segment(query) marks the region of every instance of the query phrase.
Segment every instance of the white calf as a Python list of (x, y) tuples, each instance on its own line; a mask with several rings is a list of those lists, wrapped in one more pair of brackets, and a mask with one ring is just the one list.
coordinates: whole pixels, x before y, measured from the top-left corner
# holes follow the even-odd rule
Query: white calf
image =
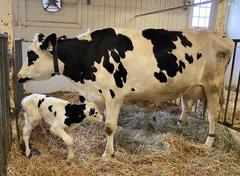
[(70, 160), (74, 157), (73, 145), (73, 141), (72, 137), (65, 132), (64, 129), (74, 123), (79, 123), (84, 120), (88, 120), (92, 122), (102, 122), (102, 117), (97, 107), (94, 103), (90, 103), (86, 102), (84, 97), (80, 96), (81, 104), (72, 104), (67, 101), (60, 99), (40, 94), (33, 94), (28, 96), (23, 99), (21, 103), (24, 110), (25, 124), (23, 128), (23, 139), (25, 143), (25, 147), (26, 149), (25, 153), (27, 157), (30, 155), (29, 140), (31, 132), (40, 122), (43, 118), (50, 126), (51, 133), (59, 137), (64, 141), (67, 146), (68, 150), (68, 155), (67, 159)]

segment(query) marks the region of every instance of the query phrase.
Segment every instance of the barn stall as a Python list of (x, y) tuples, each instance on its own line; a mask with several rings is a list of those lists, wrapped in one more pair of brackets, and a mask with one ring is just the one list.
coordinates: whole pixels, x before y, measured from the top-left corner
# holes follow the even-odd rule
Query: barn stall
[[(213, 149), (207, 149), (202, 144), (206, 137), (208, 125), (199, 115), (193, 112), (187, 124), (181, 127), (176, 126), (181, 111), (177, 100), (177, 105), (173, 102), (169, 102), (162, 104), (154, 104), (151, 102), (125, 102), (121, 110), (115, 141), (115, 147), (117, 151), (114, 158), (109, 161), (104, 161), (101, 157), (106, 142), (105, 137), (104, 124), (93, 125), (93, 124), (84, 123), (74, 128), (68, 129), (74, 138), (77, 157), (70, 165), (66, 162), (67, 149), (61, 140), (50, 134), (47, 124), (42, 125), (46, 132), (39, 127), (32, 134), (31, 143), (35, 153), (31, 159), (28, 159), (23, 156), (23, 149), (22, 136), (18, 140), (18, 135), (22, 133), (21, 131), (23, 124), (22, 112), (19, 107), (19, 103), (15, 103), (19, 113), (15, 118), (18, 118), (18, 126), (12, 119), (12, 142), (11, 151), (9, 155), (7, 171), (8, 175), (122, 175), (234, 175), (240, 175), (239, 160), (239, 134), (219, 124), (216, 132), (218, 135)], [(177, 5), (176, 1), (168, 2), (156, 1), (150, 5), (146, 6), (143, 1), (131, 1), (132, 8), (136, 11), (129, 15), (129, 1), (124, 2), (116, 1), (109, 10), (107, 4), (114, 2), (102, 1), (98, 1), (66, 1), (66, 6), (71, 7), (77, 2), (79, 8), (83, 9), (82, 15), (87, 14), (87, 18), (82, 24), (93, 29), (108, 26), (113, 22), (115, 26), (119, 27), (142, 28), (151, 26), (158, 27), (164, 27), (169, 29), (178, 28), (186, 28), (189, 22), (187, 20), (190, 9), (184, 10), (164, 12), (165, 17), (160, 13), (153, 18), (148, 16), (142, 17), (132, 23), (127, 20), (136, 14), (158, 10), (156, 4), (162, 9), (183, 5), (181, 0)], [(52, 26), (46, 21), (36, 20), (40, 16), (34, 15), (32, 19), (26, 18), (22, 19), (22, 14), (31, 16), (33, 12), (26, 7), (32, 7), (37, 10), (37, 2), (27, 1), (16, 4), (26, 10), (21, 12), (21, 8), (13, 12), (21, 15), (16, 19), (15, 29), (18, 37), (24, 38), (24, 40), (16, 40), (15, 68), (17, 72), (21, 63), (19, 60), (26, 58), (26, 47), (28, 46), (34, 32), (38, 29), (37, 26), (41, 26), (42, 30), (47, 32), (52, 30), (58, 26), (57, 31), (64, 33), (59, 21), (56, 26)], [(57, 91), (55, 85), (59, 89), (59, 85), (51, 81), (47, 82), (29, 83), (24, 85), (25, 95), (31, 92), (42, 92), (73, 102), (78, 102), (78, 95), (66, 91), (74, 91), (70, 84), (65, 84), (63, 78), (54, 78), (56, 82), (60, 81), (64, 85), (60, 92), (50, 93)], [(239, 89), (235, 70), (233, 73), (233, 83), (227, 85), (228, 90), (235, 90), (226, 95), (227, 100), (229, 96), (228, 111), (224, 111), (226, 108), (226, 103), (220, 118), (221, 122), (237, 130), (239, 126), (240, 115), (239, 106), (237, 95)], [(104, 17), (109, 16), (110, 19), (103, 24), (103, 19), (94, 20), (96, 16), (101, 17), (102, 10), (105, 9)], [(19, 102), (21, 95), (21, 86), (17, 84), (18, 88), (15, 102)], [(185, 23), (177, 23), (179, 16), (184, 14)], [(75, 35), (79, 34), (79, 31), (85, 31), (84, 26), (79, 30), (72, 30)], [(234, 104), (237, 104), (236, 109), (234, 114), (235, 120), (232, 120)], [(111, 9), (116, 16), (113, 18), (105, 13), (111, 13)], [(24, 26), (30, 28), (28, 32), (24, 32)], [(18, 21), (23, 21), (24, 23), (20, 25)], [(235, 67), (239, 60), (233, 63)], [(158, 24), (158, 20), (165, 23)], [(50, 20), (60, 20), (55, 18)], [(154, 23), (149, 21), (154, 19)], [(69, 24), (68, 28), (73, 28)], [(230, 125), (232, 121), (235, 125)], [(115, 19), (121, 19), (120, 22)], [(178, 24), (179, 26), (172, 26)], [(231, 67), (229, 73), (231, 73)]]

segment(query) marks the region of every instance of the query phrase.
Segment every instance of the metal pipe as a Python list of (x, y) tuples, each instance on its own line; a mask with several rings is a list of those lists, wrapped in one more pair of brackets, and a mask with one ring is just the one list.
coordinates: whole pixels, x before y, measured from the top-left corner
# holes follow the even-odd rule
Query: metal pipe
[(234, 106), (232, 118), (232, 124), (234, 124), (235, 113), (237, 105), (238, 99), (239, 90), (240, 84), (240, 70), (239, 73), (237, 86), (236, 95), (234, 103)]
[(184, 5), (176, 7), (168, 8), (155, 11), (144, 13), (135, 15), (135, 18), (138, 17), (152, 14), (157, 13), (168, 11), (174, 10), (182, 8), (190, 7), (194, 6), (207, 4), (213, 2), (211, 1), (206, 1), (204, 2), (196, 3), (192, 4)]
[(235, 42), (235, 43), (233, 55), (232, 63), (230, 76), (228, 90), (227, 98), (225, 112), (224, 117), (224, 121), (223, 121), (225, 124), (226, 120), (227, 113), (229, 100), (231, 89), (230, 91), (231, 86), (233, 73), (235, 61), (236, 50), (237, 46), (237, 41), (232, 40)]

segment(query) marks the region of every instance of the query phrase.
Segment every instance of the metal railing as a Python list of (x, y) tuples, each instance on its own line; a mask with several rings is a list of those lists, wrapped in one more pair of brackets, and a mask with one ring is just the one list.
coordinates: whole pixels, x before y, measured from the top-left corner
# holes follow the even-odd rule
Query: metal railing
[(237, 46), (240, 41), (240, 39), (233, 39), (234, 43), (235, 43), (233, 56), (232, 58), (232, 62), (230, 75), (228, 88), (226, 104), (224, 111), (224, 114), (223, 121), (219, 121), (219, 123), (233, 129), (237, 131), (240, 131), (240, 127), (236, 127), (234, 124), (236, 115), (238, 99), (239, 90), (240, 82), (240, 72), (239, 70), (237, 86), (236, 91), (234, 103), (233, 108), (233, 112), (230, 121), (231, 121), (230, 123), (228, 119), (227, 118), (229, 106), (229, 103), (231, 91), (232, 78), (233, 76), (234, 68), (236, 56), (236, 52)]
[(6, 34), (4, 34), (0, 33), (0, 175), (2, 176), (6, 175), (7, 169), (7, 163), (8, 153), (10, 149), (11, 139), (10, 109), (9, 88), (9, 72), (8, 45), (8, 39)]

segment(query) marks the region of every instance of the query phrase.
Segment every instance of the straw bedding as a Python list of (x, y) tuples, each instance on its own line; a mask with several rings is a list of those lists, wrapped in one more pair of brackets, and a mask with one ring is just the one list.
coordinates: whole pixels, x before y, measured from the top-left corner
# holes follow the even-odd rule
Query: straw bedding
[[(80, 125), (74, 126), (67, 130), (74, 137), (76, 157), (71, 164), (66, 163), (67, 149), (63, 142), (58, 138), (50, 134), (48, 125), (44, 123), (42, 125), (46, 131), (45, 133), (39, 126), (32, 133), (30, 142), (33, 148), (40, 152), (39, 156), (33, 156), (30, 160), (22, 155), (22, 139), (17, 143), (15, 131), (15, 124), (13, 124), (13, 142), (9, 158), (8, 173), (9, 176), (65, 176), (114, 175), (152, 175), (150, 176), (160, 175), (240, 175), (240, 152), (239, 143), (226, 128), (219, 125), (217, 127), (217, 135), (214, 147), (213, 149), (207, 149), (202, 144), (206, 137), (208, 124), (201, 119), (195, 118), (193, 113), (186, 126), (178, 127), (176, 124), (180, 111), (179, 107), (173, 104), (154, 105), (147, 102), (143, 102), (137, 106), (127, 102), (122, 108), (120, 114), (117, 131), (115, 137), (115, 148), (116, 152), (114, 157), (107, 162), (101, 158), (106, 143), (104, 127), (104, 124), (90, 124), (85, 122)], [(78, 101), (78, 97), (74, 96), (70, 93), (62, 93), (60, 92), (53, 95), (74, 102)], [(21, 116), (20, 123), (21, 129), (24, 122)]]

